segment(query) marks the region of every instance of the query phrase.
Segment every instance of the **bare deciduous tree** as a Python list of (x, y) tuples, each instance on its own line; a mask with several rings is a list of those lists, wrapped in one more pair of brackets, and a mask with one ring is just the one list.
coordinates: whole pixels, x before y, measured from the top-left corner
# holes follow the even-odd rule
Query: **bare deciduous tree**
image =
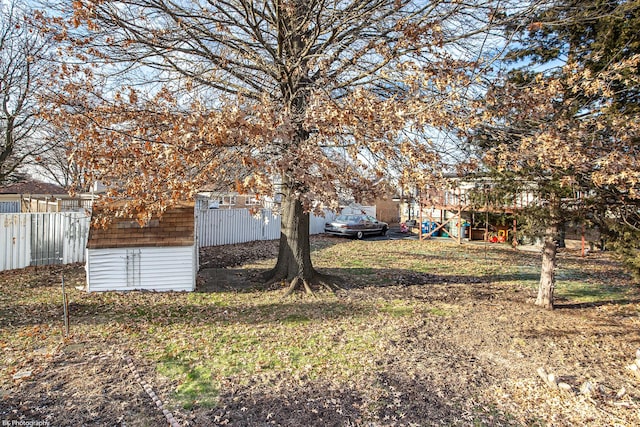
[(49, 64), (46, 58), (49, 53), (49, 45), (47, 41), (30, 22), (26, 6), (22, 5), (16, 0), (9, 0), (9, 2), (0, 1), (0, 133), (0, 184), (12, 180), (24, 166), (34, 161), (51, 147), (50, 143), (40, 137), (39, 133), (45, 125), (39, 114), (41, 108), (39, 98), (40, 93), (50, 75), (48, 71)]
[(66, 66), (59, 77), (67, 81), (65, 97), (60, 97), (59, 119), (74, 128), (75, 158), (93, 179), (118, 182), (110, 191), (110, 197), (130, 200), (121, 206), (143, 220), (179, 198), (191, 196), (203, 184), (227, 182), (241, 191), (282, 195), (282, 226), (278, 262), (266, 279), (291, 283), (290, 289), (311, 289), (315, 284), (333, 285), (313, 269), (310, 258), (308, 213), (320, 202), (337, 209), (339, 192), (347, 192), (358, 199), (375, 194), (393, 169), (400, 183), (415, 185), (442, 171), (441, 157), (430, 140), (440, 130), (449, 131), (470, 125), (464, 114), (464, 95), (481, 68), (481, 53), (469, 54), (469, 46), (480, 49), (487, 40), (486, 31), (503, 16), (496, 1), (322, 0), (125, 0), (121, 1), (76, 1), (67, 12), (67, 22), (52, 18), (50, 23), (80, 63)]

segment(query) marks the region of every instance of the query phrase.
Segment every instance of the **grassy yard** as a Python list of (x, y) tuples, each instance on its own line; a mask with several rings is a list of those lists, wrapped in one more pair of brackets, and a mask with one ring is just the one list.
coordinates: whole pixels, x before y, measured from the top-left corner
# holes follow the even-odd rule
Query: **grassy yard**
[[(540, 255), (496, 245), (462, 245), (441, 241), (356, 241), (334, 238), (316, 238), (312, 240), (314, 264), (320, 271), (343, 277), (345, 291), (284, 298), (282, 289), (263, 289), (256, 274), (274, 265), (273, 257), (227, 268), (235, 283), (208, 283), (204, 275), (195, 293), (162, 293), (140, 292), (89, 294), (74, 287), (84, 285), (83, 266), (32, 269), (0, 273), (0, 419), (49, 420), (52, 425), (162, 425), (166, 419), (135, 379), (124, 358), (130, 358), (144, 382), (150, 385), (181, 425), (598, 425), (640, 425), (640, 379), (627, 369), (640, 345), (640, 288), (605, 254), (595, 253), (583, 258), (569, 251), (561, 253), (558, 265), (557, 310), (548, 313), (533, 306), (539, 271)], [(70, 336), (63, 337), (61, 278), (63, 273), (70, 298)], [(542, 367), (572, 387), (568, 391), (548, 389), (535, 372)]]

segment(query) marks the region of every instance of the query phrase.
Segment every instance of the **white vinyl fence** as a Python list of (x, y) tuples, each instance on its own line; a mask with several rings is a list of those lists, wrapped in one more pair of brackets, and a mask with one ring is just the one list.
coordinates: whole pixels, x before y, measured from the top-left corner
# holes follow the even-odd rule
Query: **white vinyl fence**
[[(209, 209), (196, 211), (196, 222), (199, 247), (213, 246), (261, 240), (271, 240), (280, 238), (281, 216), (267, 209), (262, 209), (256, 214), (252, 214), (246, 209)], [(325, 217), (310, 215), (310, 234), (319, 234), (324, 232), (324, 226), (325, 222), (334, 218), (334, 214), (326, 210)]]
[[(32, 213), (0, 214), (0, 271), (22, 268), (35, 265), (64, 264), (85, 261), (85, 251), (88, 235), (90, 219), (85, 213), (66, 212), (56, 213)], [(246, 209), (210, 209), (196, 211), (196, 225), (199, 247), (223, 245), (260, 240), (271, 240), (280, 238), (280, 216), (265, 208), (257, 214), (252, 214)], [(336, 216), (328, 210), (325, 217), (310, 215), (310, 234), (319, 234), (324, 232), (324, 223)]]
[(84, 213), (67, 213), (34, 213), (0, 214), (0, 271), (27, 267), (32, 265), (65, 264), (85, 261), (85, 250), (89, 227), (90, 218)]

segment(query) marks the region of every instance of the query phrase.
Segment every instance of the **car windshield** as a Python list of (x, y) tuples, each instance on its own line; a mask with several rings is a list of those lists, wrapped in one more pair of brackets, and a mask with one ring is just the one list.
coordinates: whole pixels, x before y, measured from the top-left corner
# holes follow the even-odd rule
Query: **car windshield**
[(362, 219), (362, 215), (339, 215), (336, 219), (336, 221), (341, 222), (350, 223), (354, 223), (358, 222)]

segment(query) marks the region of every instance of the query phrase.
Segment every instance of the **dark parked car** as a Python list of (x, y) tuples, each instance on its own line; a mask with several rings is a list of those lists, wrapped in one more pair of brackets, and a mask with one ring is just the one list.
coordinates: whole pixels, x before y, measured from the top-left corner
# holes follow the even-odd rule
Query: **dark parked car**
[(332, 221), (325, 224), (325, 233), (336, 235), (356, 237), (361, 240), (365, 235), (374, 234), (386, 235), (388, 228), (388, 224), (368, 215), (362, 214), (347, 214), (345, 215), (340, 215)]

